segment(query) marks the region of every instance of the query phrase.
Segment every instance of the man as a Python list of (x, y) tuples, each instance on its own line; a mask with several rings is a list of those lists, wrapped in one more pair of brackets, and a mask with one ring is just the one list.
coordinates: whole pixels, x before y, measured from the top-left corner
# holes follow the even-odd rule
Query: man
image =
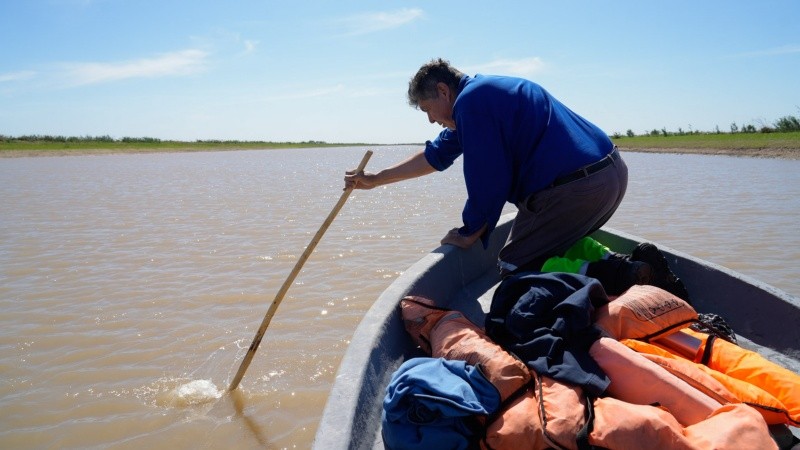
[(375, 173), (347, 171), (344, 186), (365, 189), (417, 177), (447, 169), (459, 155), (463, 155), (463, 168), (468, 197), (462, 213), (463, 226), (450, 230), (440, 243), (466, 248), (480, 239), (486, 245), (507, 200), (519, 207), (509, 237), (499, 256), (498, 265), (502, 276), (525, 270), (539, 270), (546, 258), (564, 253), (574, 242), (604, 225), (619, 206), (627, 187), (628, 169), (608, 136), (597, 127), (563, 105), (540, 86), (525, 79), (500, 76), (466, 76), (443, 59), (435, 59), (421, 67), (409, 83), (408, 104), (425, 112), (429, 121), (445, 128), (434, 140), (426, 143), (424, 150), (397, 164)]

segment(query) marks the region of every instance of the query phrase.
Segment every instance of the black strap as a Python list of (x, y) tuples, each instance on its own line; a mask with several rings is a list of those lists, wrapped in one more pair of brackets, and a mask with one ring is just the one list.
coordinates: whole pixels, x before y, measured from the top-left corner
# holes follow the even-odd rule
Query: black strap
[(589, 436), (593, 430), (594, 418), (593, 399), (586, 395), (586, 408), (587, 412), (586, 417), (586, 422), (584, 426), (576, 435), (576, 442), (578, 450), (593, 450), (597, 448), (589, 443)]
[(715, 335), (710, 335), (707, 339), (702, 357), (700, 363), (704, 365), (708, 365), (709, 360), (710, 362), (714, 342), (718, 337)]
[(610, 153), (598, 161), (578, 169), (573, 172), (555, 179), (550, 186), (552, 188), (578, 180), (587, 177), (612, 164), (614, 161), (619, 159), (619, 154), (616, 145)]

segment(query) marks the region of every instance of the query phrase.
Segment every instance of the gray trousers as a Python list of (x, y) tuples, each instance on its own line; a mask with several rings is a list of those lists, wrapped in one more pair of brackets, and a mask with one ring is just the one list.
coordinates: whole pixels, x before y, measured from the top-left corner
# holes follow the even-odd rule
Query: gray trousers
[(542, 265), (549, 257), (561, 255), (578, 240), (602, 227), (610, 218), (619, 206), (627, 189), (628, 177), (628, 169), (621, 156), (612, 163), (599, 171), (583, 178), (561, 185), (544, 189), (531, 195), (518, 205), (518, 212), (515, 218), (507, 241), (499, 256), (498, 266), (502, 277), (525, 270), (540, 270)]

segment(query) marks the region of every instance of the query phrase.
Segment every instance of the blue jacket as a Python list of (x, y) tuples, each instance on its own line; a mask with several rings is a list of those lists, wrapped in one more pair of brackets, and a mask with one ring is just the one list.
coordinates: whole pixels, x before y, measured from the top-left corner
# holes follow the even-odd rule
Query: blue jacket
[(600, 337), (600, 331), (593, 323), (594, 308), (608, 302), (608, 298), (599, 281), (582, 275), (563, 273), (543, 273), (529, 272), (511, 276), (504, 279), (494, 293), (490, 310), (485, 319), (486, 333), (497, 343), (516, 355), (537, 373), (571, 385), (579, 385), (592, 395), (600, 396), (610, 384), (610, 380), (589, 354), (589, 347)]
[(596, 162), (613, 150), (613, 143), (603, 131), (566, 107), (536, 83), (520, 78), (477, 75), (473, 78), (465, 75), (461, 80), (453, 111), (456, 130), (444, 129), (435, 140), (426, 142), (425, 156), (428, 162), (439, 171), (447, 169), (459, 155), (464, 155), (464, 173), (468, 196), (462, 215), (464, 226), (460, 231), (465, 235), (473, 234), (486, 223), (488, 232), (483, 235), (483, 243), (487, 244), (489, 234), (495, 227), (506, 201), (517, 205), (531, 194), (546, 188), (558, 177), (572, 172), (583, 166)]
[(405, 361), (394, 374), (386, 390), (382, 415), (382, 434), (385, 447), (389, 449), (468, 449), (474, 433), (469, 423), (478, 415), (490, 415), (500, 406), (500, 396), (497, 390), (476, 367), (468, 365), (463, 361), (447, 360), (440, 358), (419, 357)]

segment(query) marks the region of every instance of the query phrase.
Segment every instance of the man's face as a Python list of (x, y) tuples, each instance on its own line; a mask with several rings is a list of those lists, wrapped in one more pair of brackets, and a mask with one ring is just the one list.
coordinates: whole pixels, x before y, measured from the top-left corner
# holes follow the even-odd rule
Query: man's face
[(420, 100), (418, 104), (420, 109), (427, 114), (430, 123), (437, 123), (442, 126), (452, 129), (456, 129), (456, 125), (452, 116), (455, 97), (446, 84), (442, 83), (438, 83), (437, 88), (437, 97), (432, 99)]

